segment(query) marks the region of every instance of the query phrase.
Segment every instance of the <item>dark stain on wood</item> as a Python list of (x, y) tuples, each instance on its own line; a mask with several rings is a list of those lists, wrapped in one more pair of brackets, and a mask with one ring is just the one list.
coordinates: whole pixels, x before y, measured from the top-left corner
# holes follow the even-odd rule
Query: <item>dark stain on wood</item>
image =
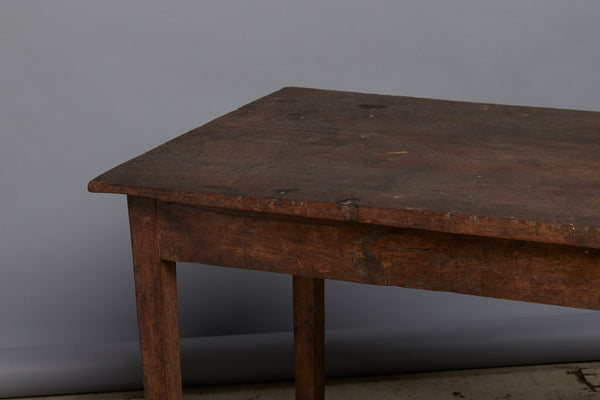
[(374, 281), (379, 281), (387, 283), (386, 279), (383, 275), (384, 268), (377, 258), (377, 257), (370, 249), (363, 247), (359, 249), (360, 253), (358, 256), (353, 259), (353, 263), (358, 267), (357, 269), (360, 273), (364, 279)]

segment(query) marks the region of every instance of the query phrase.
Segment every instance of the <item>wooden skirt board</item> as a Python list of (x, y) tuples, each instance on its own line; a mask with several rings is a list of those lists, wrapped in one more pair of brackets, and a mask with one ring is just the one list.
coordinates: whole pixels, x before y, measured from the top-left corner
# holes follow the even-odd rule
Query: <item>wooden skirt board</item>
[(127, 194), (128, 198), (145, 390), (147, 399), (181, 399), (175, 275), (175, 262), (182, 261), (293, 274), (296, 389), (297, 399), (319, 399), (324, 397), (323, 341), (323, 279), (330, 279), (460, 293), (600, 310), (600, 301), (594, 294), (600, 278), (600, 113), (409, 98), (286, 87), (162, 145), (99, 176), (89, 184), (89, 191)]

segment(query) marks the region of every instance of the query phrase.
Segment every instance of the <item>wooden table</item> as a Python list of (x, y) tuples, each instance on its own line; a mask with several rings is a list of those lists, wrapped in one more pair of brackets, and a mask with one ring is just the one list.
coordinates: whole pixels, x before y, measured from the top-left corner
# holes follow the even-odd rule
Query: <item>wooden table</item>
[(324, 330), (323, 279), (330, 279), (460, 293), (600, 310), (600, 261), (600, 113), (565, 110), (447, 101), (287, 87), (174, 139), (103, 174), (89, 183), (89, 191), (127, 194), (146, 399), (181, 399), (175, 268), (176, 260), (293, 274), (296, 399), (322, 399), (324, 394), (323, 344)]

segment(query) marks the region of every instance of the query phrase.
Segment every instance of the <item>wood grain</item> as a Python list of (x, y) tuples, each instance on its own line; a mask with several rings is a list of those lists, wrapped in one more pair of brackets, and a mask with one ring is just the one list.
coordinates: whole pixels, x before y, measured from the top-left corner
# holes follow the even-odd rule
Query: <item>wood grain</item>
[(301, 276), (442, 291), (600, 310), (600, 297), (591, 295), (590, 289), (600, 287), (600, 250), (569, 246), (434, 232), (346, 222), (322, 221), (309, 218), (283, 216), (275, 214), (244, 212), (205, 208), (159, 202), (157, 207), (161, 255), (165, 259), (293, 274)]
[(285, 88), (179, 137), (96, 178), (89, 185), (90, 191), (132, 194), (193, 205), (257, 211), (344, 221), (351, 214), (357, 222), (447, 232), (600, 248), (600, 113), (593, 112), (448, 101), (297, 88)]
[(293, 276), (294, 336), (295, 368), (295, 386), (296, 400), (324, 400), (324, 381), (325, 374), (324, 367), (324, 283), (323, 279), (317, 279), (301, 276)]
[(149, 400), (182, 400), (181, 374), (180, 369), (175, 262), (160, 259), (157, 233), (156, 200), (128, 196), (128, 204), (130, 223), (138, 319), (138, 325), (142, 358), (145, 398)]

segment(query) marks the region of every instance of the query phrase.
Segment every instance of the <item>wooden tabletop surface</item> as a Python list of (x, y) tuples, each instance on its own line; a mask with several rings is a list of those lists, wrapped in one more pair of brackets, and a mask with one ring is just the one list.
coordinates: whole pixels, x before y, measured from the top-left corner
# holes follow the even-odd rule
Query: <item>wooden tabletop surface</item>
[(600, 113), (594, 112), (461, 102), (290, 87), (282, 89), (170, 141), (109, 171), (90, 182), (89, 191), (128, 194), (194, 205), (264, 212), (465, 234), (600, 248)]

